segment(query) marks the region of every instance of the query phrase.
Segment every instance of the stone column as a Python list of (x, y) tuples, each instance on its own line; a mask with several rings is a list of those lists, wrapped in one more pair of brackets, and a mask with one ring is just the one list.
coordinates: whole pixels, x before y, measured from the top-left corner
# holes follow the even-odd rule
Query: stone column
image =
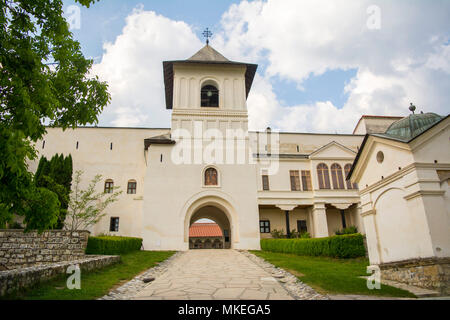
[(289, 212), (293, 210), (297, 205), (276, 205), (276, 207), (277, 207), (285, 212), (286, 224), (286, 230), (287, 236), (289, 239), (290, 235), (290, 229), (289, 216)]
[(341, 209), (340, 211), (342, 223), (342, 227), (345, 228), (347, 227), (345, 215), (345, 210), (343, 210)]
[(286, 227), (286, 230), (287, 238), (290, 238), (291, 236), (290, 230), (289, 215), (289, 210), (285, 210)]
[(327, 237), (329, 236), (328, 231), (328, 227), (327, 220), (325, 203), (314, 203), (313, 211), (312, 212), (314, 231), (314, 237), (318, 238), (323, 237)]

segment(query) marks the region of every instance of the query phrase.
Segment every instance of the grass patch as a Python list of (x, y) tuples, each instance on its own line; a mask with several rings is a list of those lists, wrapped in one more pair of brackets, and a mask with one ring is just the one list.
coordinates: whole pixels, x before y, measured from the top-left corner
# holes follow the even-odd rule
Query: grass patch
[(51, 300), (92, 300), (100, 297), (108, 293), (111, 289), (120, 285), (142, 272), (165, 260), (176, 252), (171, 251), (137, 251), (121, 255), (121, 262), (96, 271), (85, 272), (81, 272), (81, 290), (70, 290), (66, 288), (66, 283), (68, 275), (64, 275), (26, 290), (20, 291), (5, 297), (2, 299)]
[(321, 294), (352, 294), (378, 296), (399, 297), (416, 297), (411, 293), (401, 289), (381, 284), (381, 289), (368, 290), (365, 279), (359, 278), (361, 276), (369, 276), (366, 272), (366, 267), (370, 264), (367, 258), (344, 259), (339, 259), (324, 257), (300, 256), (291, 254), (275, 253), (264, 251), (250, 251), (254, 254), (262, 258), (276, 266), (284, 269), (297, 276), (303, 282), (309, 285)]

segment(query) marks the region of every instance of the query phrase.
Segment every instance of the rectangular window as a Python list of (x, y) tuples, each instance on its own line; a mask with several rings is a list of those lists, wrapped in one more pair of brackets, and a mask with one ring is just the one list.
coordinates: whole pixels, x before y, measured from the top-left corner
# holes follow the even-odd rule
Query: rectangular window
[(118, 232), (119, 230), (119, 218), (117, 217), (111, 217), (110, 222), (110, 231), (114, 232)]
[(105, 193), (113, 193), (114, 185), (113, 181), (111, 180), (109, 180), (105, 182), (104, 194)]
[(127, 194), (136, 194), (137, 184), (135, 181), (129, 181), (128, 184), (127, 190)]
[(262, 175), (262, 180), (263, 190), (269, 190), (269, 179), (268, 175)]
[(266, 220), (260, 220), (260, 233), (270, 233), (270, 221)]
[(300, 191), (300, 187), (299, 172), (298, 170), (292, 170), (291, 169), (290, 174), (291, 190), (294, 191)]
[(307, 232), (307, 225), (306, 220), (297, 220), (297, 229), (300, 234)]
[(302, 177), (302, 181), (303, 191), (312, 191), (312, 185), (311, 178), (311, 174), (309, 170), (303, 170), (301, 171)]

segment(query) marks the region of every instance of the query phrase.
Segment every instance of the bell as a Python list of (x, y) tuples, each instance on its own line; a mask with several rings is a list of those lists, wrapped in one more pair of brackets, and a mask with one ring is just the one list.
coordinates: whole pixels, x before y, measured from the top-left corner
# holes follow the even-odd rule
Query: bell
[(211, 97), (212, 95), (212, 91), (208, 91), (207, 94), (208, 97)]

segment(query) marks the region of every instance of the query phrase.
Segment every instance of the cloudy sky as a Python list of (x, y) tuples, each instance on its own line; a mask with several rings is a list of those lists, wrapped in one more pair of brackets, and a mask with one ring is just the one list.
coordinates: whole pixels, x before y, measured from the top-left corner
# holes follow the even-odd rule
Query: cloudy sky
[[(450, 0), (420, 0), (274, 0), (258, 1), (194, 0), (102, 0), (88, 9), (81, 8), (79, 22), (72, 31), (81, 44), (85, 55), (95, 61), (92, 72), (108, 82), (112, 100), (99, 119), (101, 126), (170, 127), (170, 110), (165, 110), (162, 61), (189, 58), (205, 44), (201, 33), (207, 26), (214, 33), (210, 44), (230, 60), (257, 63), (259, 67), (248, 101), (250, 130), (261, 130), (268, 126), (283, 131), (350, 133), (361, 115), (407, 115), (410, 101), (420, 110), (447, 115), (450, 109)], [(65, 6), (67, 16), (73, 16), (73, 1), (67, 0)]]

